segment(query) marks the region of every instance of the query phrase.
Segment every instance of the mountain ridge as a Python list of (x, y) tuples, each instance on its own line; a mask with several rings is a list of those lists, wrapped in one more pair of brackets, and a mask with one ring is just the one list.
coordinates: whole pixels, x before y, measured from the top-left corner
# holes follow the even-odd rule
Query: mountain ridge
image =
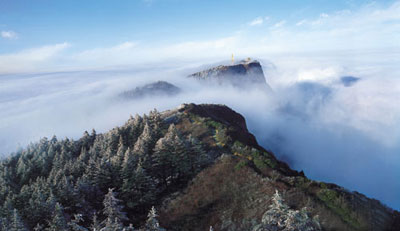
[[(1, 223), (4, 227), (12, 220), (12, 210), (17, 211), (23, 222), (30, 230), (37, 225), (47, 228), (54, 225), (55, 214), (64, 219), (66, 226), (68, 221), (72, 222), (73, 215), (81, 214), (83, 220), (76, 223), (83, 227), (94, 226), (94, 214), (106, 223), (110, 216), (102, 211), (106, 211), (103, 204), (108, 198), (120, 197), (121, 211), (126, 212), (127, 218), (121, 215), (121, 220), (114, 224), (122, 226), (131, 223), (136, 227), (145, 227), (147, 212), (154, 204), (159, 212), (160, 225), (168, 230), (207, 230), (211, 225), (216, 230), (268, 230), (269, 225), (262, 222), (273, 220), (268, 212), (277, 190), (293, 213), (308, 208), (302, 213), (307, 219), (318, 215), (322, 230), (398, 230), (400, 217), (399, 213), (357, 192), (350, 192), (338, 185), (309, 180), (303, 173), (293, 170), (285, 163), (276, 159), (273, 153), (260, 146), (255, 138), (248, 130), (243, 116), (224, 105), (197, 104), (184, 104), (177, 108), (163, 112), (152, 111), (149, 115), (131, 117), (123, 126), (115, 128), (103, 134), (85, 132), (83, 137), (76, 141), (67, 139), (59, 141), (54, 137), (50, 140), (45, 139), (22, 150), (0, 164), (0, 197), (2, 218)], [(115, 194), (109, 192), (108, 188), (114, 188)]]

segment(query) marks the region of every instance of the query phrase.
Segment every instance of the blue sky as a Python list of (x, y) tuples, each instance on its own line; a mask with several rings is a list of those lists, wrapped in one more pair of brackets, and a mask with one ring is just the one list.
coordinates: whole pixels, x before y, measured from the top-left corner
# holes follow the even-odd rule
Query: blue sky
[[(400, 6), (399, 1), (390, 0), (377, 2), (357, 0), (296, 0), (274, 1), (256, 0), (252, 1), (204, 0), (123, 0), (116, 1), (88, 0), (51, 1), (47, 0), (24, 1), (20, 0), (0, 0), (0, 60), (8, 63), (0, 66), (0, 73), (14, 72), (16, 68), (5, 71), (7, 67), (13, 66), (10, 60), (21, 63), (27, 62), (25, 66), (41, 66), (40, 71), (46, 69), (57, 69), (55, 63), (71, 66), (96, 66), (93, 60), (89, 60), (83, 56), (95, 57), (102, 56), (99, 60), (104, 60), (108, 56), (114, 57), (112, 61), (113, 65), (129, 63), (148, 55), (148, 59), (185, 57), (208, 54), (210, 56), (220, 54), (225, 57), (229, 53), (237, 53), (246, 56), (262, 51), (267, 52), (282, 52), (308, 50), (367, 48), (387, 48), (398, 47), (399, 25)], [(135, 53), (138, 57), (127, 57), (128, 53)], [(306, 44), (317, 40), (317, 44)], [(32, 67), (24, 71), (33, 71)], [(116, 62), (117, 55), (121, 62)], [(383, 29), (383, 33), (376, 32)], [(298, 46), (292, 47), (295, 42)]]
[[(10, 52), (25, 48), (65, 42), (73, 44), (77, 49), (101, 46), (107, 46), (126, 41), (144, 41), (150, 43), (165, 43), (182, 42), (190, 40), (212, 39), (225, 36), (241, 29), (243, 25), (257, 17), (269, 17), (271, 22), (284, 20), (294, 23), (303, 19), (316, 17), (321, 14), (342, 10), (352, 10), (372, 1), (324, 0), (303, 0), (270, 1), (260, 0), (253, 1), (209, 0), (128, 0), (114, 1), (84, 0), (59, 1), (45, 0), (25, 1), (17, 0), (0, 0), (0, 30), (5, 31), (13, 31), (18, 35), (18, 39), (10, 40), (4, 39), (0, 40), (0, 52)], [(391, 1), (380, 1), (380, 4), (389, 4)]]

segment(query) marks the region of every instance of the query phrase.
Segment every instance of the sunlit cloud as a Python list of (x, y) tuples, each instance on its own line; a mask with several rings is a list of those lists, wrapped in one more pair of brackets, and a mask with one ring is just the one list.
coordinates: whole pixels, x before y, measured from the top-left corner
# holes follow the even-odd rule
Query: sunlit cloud
[(19, 51), (21, 52), (0, 55), (0, 74), (11, 73), (17, 73), (21, 72), (34, 71), (45, 70), (54, 66), (52, 65), (57, 65), (55, 62), (55, 58), (64, 50), (70, 46), (68, 43), (62, 43), (60, 44), (50, 45), (37, 48), (30, 49)]
[(252, 26), (262, 25), (264, 22), (269, 20), (269, 17), (258, 17), (256, 18), (252, 21), (248, 23), (251, 27)]
[(17, 33), (13, 31), (1, 31), (1, 33), (0, 34), (2, 38), (9, 39), (17, 39), (18, 37)]
[(272, 26), (271, 28), (274, 29), (280, 28), (286, 24), (286, 22), (287, 21), (283, 20), (281, 21), (280, 21)]

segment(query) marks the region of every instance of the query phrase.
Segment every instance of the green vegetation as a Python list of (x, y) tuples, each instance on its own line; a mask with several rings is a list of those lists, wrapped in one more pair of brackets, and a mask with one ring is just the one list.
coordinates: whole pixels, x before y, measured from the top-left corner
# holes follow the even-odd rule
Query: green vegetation
[(336, 191), (329, 189), (325, 188), (320, 190), (317, 194), (318, 198), (323, 201), (328, 208), (329, 208), (336, 214), (344, 221), (352, 227), (358, 230), (362, 229), (361, 228), (361, 225), (353, 214), (351, 210), (349, 209), (345, 203), (343, 203), (340, 197)]
[(214, 138), (216, 139), (217, 143), (217, 145), (223, 147), (230, 141), (230, 137), (225, 133), (227, 133), (227, 129), (225, 128), (221, 128), (223, 129), (216, 129), (215, 132)]
[(265, 154), (253, 148), (251, 152), (251, 156), (256, 167), (261, 170), (266, 169), (267, 167), (271, 168), (275, 168), (277, 164), (275, 160), (268, 158), (268, 154), (265, 153)]
[(241, 169), (248, 164), (248, 161), (244, 160), (242, 160), (238, 162), (235, 166), (235, 170), (240, 170)]
[(251, 148), (238, 141), (235, 141), (232, 147), (232, 151), (236, 154), (234, 155), (240, 156), (252, 161), (256, 167), (256, 168), (260, 170), (264, 170), (268, 168), (275, 168), (277, 164), (276, 160), (272, 159), (268, 153), (264, 152), (262, 152), (254, 148)]

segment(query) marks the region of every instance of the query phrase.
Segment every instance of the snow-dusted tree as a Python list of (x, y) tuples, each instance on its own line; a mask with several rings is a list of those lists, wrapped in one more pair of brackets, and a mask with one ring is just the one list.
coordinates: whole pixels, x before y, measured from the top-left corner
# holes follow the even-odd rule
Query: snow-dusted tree
[(44, 230), (44, 226), (38, 223), (33, 229), (35, 231), (43, 231)]
[(138, 205), (142, 205), (146, 204), (150, 202), (154, 199), (155, 187), (153, 180), (147, 173), (145, 169), (143, 168), (140, 162), (134, 171), (131, 170), (131, 175), (124, 179), (122, 188), (123, 192), (124, 200), (129, 208), (133, 208)]
[(153, 133), (155, 138), (158, 139), (161, 133), (162, 121), (160, 113), (157, 110), (157, 109), (152, 110), (154, 111), (150, 111), (149, 116), (149, 121), (151, 124), (153, 129)]
[(84, 226), (79, 225), (79, 223), (84, 221), (82, 217), (82, 214), (75, 214), (73, 219), (68, 223), (69, 227), (74, 231), (87, 231), (89, 230), (83, 227)]
[(124, 230), (121, 231), (134, 231), (135, 229), (132, 224), (129, 224), (129, 226), (122, 229)]
[(13, 211), (12, 218), (10, 226), (7, 230), (12, 231), (27, 231), (27, 230), (22, 221), (19, 215), (17, 210), (15, 208)]
[(190, 160), (191, 168), (191, 172), (195, 173), (199, 171), (210, 162), (210, 158), (204, 150), (201, 143), (198, 139), (194, 137), (190, 134), (188, 137), (189, 147)]
[(124, 206), (120, 205), (121, 201), (120, 200), (116, 198), (116, 193), (112, 191), (115, 189), (109, 189), (109, 191), (105, 196), (103, 203), (104, 206), (103, 213), (106, 217), (106, 219), (102, 222), (103, 226), (102, 230), (107, 231), (109, 231), (122, 230), (123, 226), (123, 221), (128, 220), (126, 214), (122, 211), (123, 207)]
[(121, 168), (124, 158), (126, 150), (127, 149), (125, 145), (124, 144), (122, 136), (120, 136), (120, 138), (116, 155), (115, 155), (111, 158), (111, 162), (114, 168), (119, 169)]
[(68, 227), (66, 220), (64, 216), (63, 207), (58, 203), (56, 203), (55, 206), (53, 214), (53, 218), (49, 222), (49, 227), (45, 230), (50, 231), (65, 231), (69, 230)]
[(150, 211), (149, 210), (148, 216), (144, 229), (146, 231), (165, 231), (165, 229), (161, 227), (160, 226), (158, 221), (157, 218), (158, 215), (157, 214), (155, 207), (153, 206)]
[(150, 125), (146, 121), (143, 131), (137, 140), (134, 146), (133, 151), (135, 153), (142, 155), (148, 154), (150, 150), (149, 150), (154, 143), (152, 127), (151, 129)]
[(174, 148), (170, 139), (165, 137), (158, 140), (155, 146), (153, 155), (152, 156), (152, 170), (155, 174), (157, 178), (162, 182), (162, 188), (166, 188), (172, 183), (172, 179), (175, 177), (177, 170), (177, 165), (178, 163), (177, 158), (174, 154)]
[(309, 217), (305, 207), (299, 211), (290, 209), (284, 202), (277, 190), (272, 199), (272, 203), (269, 208), (264, 214), (262, 219), (262, 223), (254, 227), (253, 231), (268, 231), (272, 230), (277, 231), (320, 231), (321, 229), (320, 225), (317, 219), (313, 219)]
[(92, 223), (90, 227), (90, 230), (95, 231), (99, 231), (101, 229), (101, 225), (98, 220), (98, 218), (96, 214), (97, 213), (94, 213), (92, 219)]
[(132, 170), (135, 169), (136, 166), (138, 162), (138, 155), (135, 155), (130, 147), (125, 151), (124, 155), (121, 172), (122, 178), (126, 179), (127, 178), (132, 175)]

